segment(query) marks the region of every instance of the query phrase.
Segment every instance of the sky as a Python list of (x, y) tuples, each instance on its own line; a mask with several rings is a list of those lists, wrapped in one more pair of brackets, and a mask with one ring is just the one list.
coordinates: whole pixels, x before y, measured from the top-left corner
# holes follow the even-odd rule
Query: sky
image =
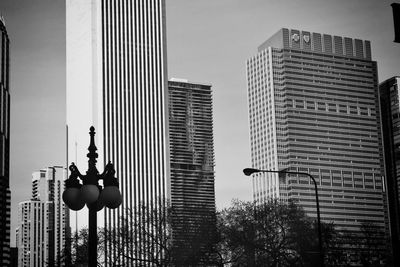
[[(362, 39), (371, 41), (373, 60), (377, 61), (379, 82), (400, 73), (400, 44), (393, 43), (394, 36), (392, 12), (390, 4), (399, 1), (374, 0), (217, 0), (166, 0), (168, 76), (212, 85), (213, 97), (215, 160), (216, 177), (215, 182), (217, 208), (227, 207), (232, 199), (252, 200), (251, 180), (242, 174), (242, 169), (251, 166), (245, 68), (246, 59), (257, 53), (257, 46), (283, 27)], [(30, 198), (32, 173), (48, 166), (67, 165), (65, 159), (65, 0), (0, 0), (0, 13), (5, 19), (10, 40), (11, 62), (11, 119), (10, 176), (12, 199), (11, 239), (14, 246), (18, 203)]]

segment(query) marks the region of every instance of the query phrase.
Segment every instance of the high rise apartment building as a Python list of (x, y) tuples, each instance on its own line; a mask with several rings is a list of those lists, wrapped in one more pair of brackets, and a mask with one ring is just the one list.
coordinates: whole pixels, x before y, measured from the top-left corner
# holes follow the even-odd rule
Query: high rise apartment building
[(400, 264), (399, 260), (400, 254), (400, 99), (400, 76), (397, 76), (380, 83), (380, 99), (382, 119), (382, 128), (385, 159), (385, 173), (387, 192), (390, 228), (390, 232), (395, 265)]
[(9, 136), (10, 123), (9, 122), (10, 118), (9, 111), (10, 113), (9, 74), (9, 39), (3, 18), (0, 18), (0, 266), (8, 266), (10, 263), (10, 227), (11, 205), (11, 193), (9, 184), (9, 145), (10, 141)]
[(62, 194), (64, 190), (64, 181), (66, 173), (64, 167), (51, 167), (32, 173), (32, 196), (30, 200), (19, 203), (17, 236), (16, 240), (18, 249), (18, 266), (22, 267), (27, 266), (65, 266), (66, 254), (66, 244), (69, 233), (69, 225), (68, 210), (62, 200)]
[[(339, 229), (357, 232), (362, 222), (373, 223), (379, 230), (384, 230), (384, 176), (379, 103), (376, 62), (371, 59), (370, 41), (290, 29), (282, 29), (258, 47), (258, 53), (247, 61), (247, 81), (250, 121), (251, 155), (253, 168), (276, 170), (287, 169), (296, 172), (306, 172), (315, 177), (318, 185), (321, 216), (323, 222), (333, 222)], [(286, 177), (286, 181), (279, 181), (277, 174), (256, 174), (253, 181), (254, 200), (261, 201), (273, 197), (296, 200), (310, 217), (316, 217), (315, 191), (312, 183), (307, 176), (291, 175)]]
[[(132, 221), (141, 203), (147, 204), (164, 214), (165, 201), (168, 191), (167, 185), (169, 174), (167, 126), (167, 96), (165, 10), (165, 0), (116, 1), (108, 0), (66, 0), (67, 52), (67, 109), (68, 163), (75, 162), (81, 171), (87, 169), (87, 147), (89, 143), (88, 130), (93, 125), (96, 129), (96, 143), (98, 150), (98, 170), (102, 172), (102, 167), (110, 161), (114, 164), (123, 199), (121, 207), (117, 210), (105, 210), (104, 215), (99, 215), (99, 225), (103, 221), (108, 229), (115, 227), (126, 227), (133, 236), (110, 236), (118, 242), (106, 242), (106, 262), (112, 261), (123, 266), (129, 266), (145, 262), (150, 257), (157, 257), (161, 255), (143, 255), (143, 251), (137, 248), (148, 246), (152, 247), (151, 253), (156, 253), (158, 244), (141, 236), (140, 232), (133, 229), (131, 224), (121, 225), (121, 217)], [(150, 230), (153, 223), (158, 224), (164, 221), (151, 218), (141, 225), (145, 229)], [(132, 257), (123, 257), (117, 252), (122, 250)], [(82, 216), (79, 221), (85, 220), (88, 216)]]
[[(210, 85), (189, 82), (181, 79), (171, 79), (168, 85), (169, 103), (169, 126), (171, 186), (171, 193), (170, 197), (173, 214), (172, 223), (173, 241), (179, 251), (181, 263), (185, 263), (186, 258), (196, 252), (192, 250), (201, 248), (203, 244), (198, 244), (202, 240), (195, 236), (198, 232), (198, 229), (213, 219), (209, 216), (215, 213), (214, 166), (213, 125), (212, 102), (212, 94)], [(204, 241), (208, 240), (205, 235), (211, 234), (212, 229), (211, 224), (209, 229), (203, 229)], [(196, 244), (191, 244), (196, 237)]]

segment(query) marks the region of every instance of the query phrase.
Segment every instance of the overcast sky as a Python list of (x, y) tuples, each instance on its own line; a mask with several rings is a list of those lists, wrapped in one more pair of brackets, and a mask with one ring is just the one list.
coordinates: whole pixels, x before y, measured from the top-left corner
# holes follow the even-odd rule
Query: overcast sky
[[(216, 169), (216, 197), (218, 209), (227, 206), (232, 198), (251, 200), (251, 181), (242, 174), (242, 169), (250, 165), (247, 100), (245, 70), (246, 59), (255, 54), (259, 45), (282, 27), (370, 40), (372, 47), (372, 58), (378, 62), (379, 81), (383, 80), (400, 73), (400, 44), (394, 43), (391, 3), (397, 1), (377, 0), (223, 0), (167, 0), (168, 76), (212, 84), (214, 99), (214, 129)], [(4, 16), (11, 43), (11, 144), (10, 175), (12, 195), (12, 242), (14, 246), (18, 202), (28, 199), (31, 193), (31, 173), (47, 166), (65, 165), (65, 4), (64, 0), (0, 0), (0, 13)]]

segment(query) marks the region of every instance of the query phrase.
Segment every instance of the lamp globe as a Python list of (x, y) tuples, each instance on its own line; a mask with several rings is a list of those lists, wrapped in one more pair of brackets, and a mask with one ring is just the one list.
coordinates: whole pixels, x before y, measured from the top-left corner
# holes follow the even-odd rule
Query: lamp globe
[(97, 185), (90, 184), (86, 184), (82, 186), (81, 191), (81, 195), (83, 200), (86, 204), (90, 204), (96, 202), (99, 196), (99, 190)]
[(100, 195), (99, 199), (103, 202), (105, 206), (111, 209), (115, 209), (115, 208), (119, 207), (122, 202), (122, 197), (119, 189), (118, 186), (105, 186)]
[(68, 188), (63, 192), (62, 197), (65, 204), (72, 210), (76, 211), (81, 209), (84, 207), (85, 203), (81, 196), (81, 191), (79, 188), (71, 187), (72, 188)]

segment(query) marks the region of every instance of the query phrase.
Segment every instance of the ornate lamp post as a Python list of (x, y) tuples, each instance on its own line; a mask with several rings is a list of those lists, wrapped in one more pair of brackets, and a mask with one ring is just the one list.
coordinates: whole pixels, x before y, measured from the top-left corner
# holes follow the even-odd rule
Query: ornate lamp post
[(277, 171), (273, 170), (262, 170), (251, 168), (245, 168), (244, 170), (243, 168), (243, 173), (247, 176), (249, 176), (255, 173), (263, 172), (266, 173), (290, 174), (302, 175), (307, 176), (313, 181), (315, 189), (316, 200), (317, 214), (318, 231), (320, 258), (320, 266), (323, 267), (324, 265), (324, 257), (322, 245), (322, 235), (321, 231), (320, 212), (319, 204), (318, 191), (317, 184), (315, 179), (311, 174), (304, 172), (300, 172), (286, 171), (286, 169)]
[[(113, 164), (110, 162), (106, 165), (102, 174), (99, 174), (96, 165), (98, 154), (96, 153), (97, 149), (94, 141), (95, 129), (92, 125), (90, 129), (90, 144), (88, 148), (89, 152), (87, 155), (88, 159), (88, 168), (86, 175), (82, 175), (73, 162), (69, 167), (71, 174), (65, 183), (66, 187), (62, 197), (65, 204), (72, 210), (76, 211), (82, 209), (86, 203), (89, 210), (89, 266), (93, 267), (97, 266), (97, 211), (101, 210), (104, 206), (113, 209), (119, 207), (122, 202), (122, 197), (118, 187), (119, 185), (117, 178), (114, 177), (115, 173)], [(98, 184), (99, 180), (103, 180), (103, 187)], [(78, 179), (78, 178), (83, 181), (83, 186)]]

